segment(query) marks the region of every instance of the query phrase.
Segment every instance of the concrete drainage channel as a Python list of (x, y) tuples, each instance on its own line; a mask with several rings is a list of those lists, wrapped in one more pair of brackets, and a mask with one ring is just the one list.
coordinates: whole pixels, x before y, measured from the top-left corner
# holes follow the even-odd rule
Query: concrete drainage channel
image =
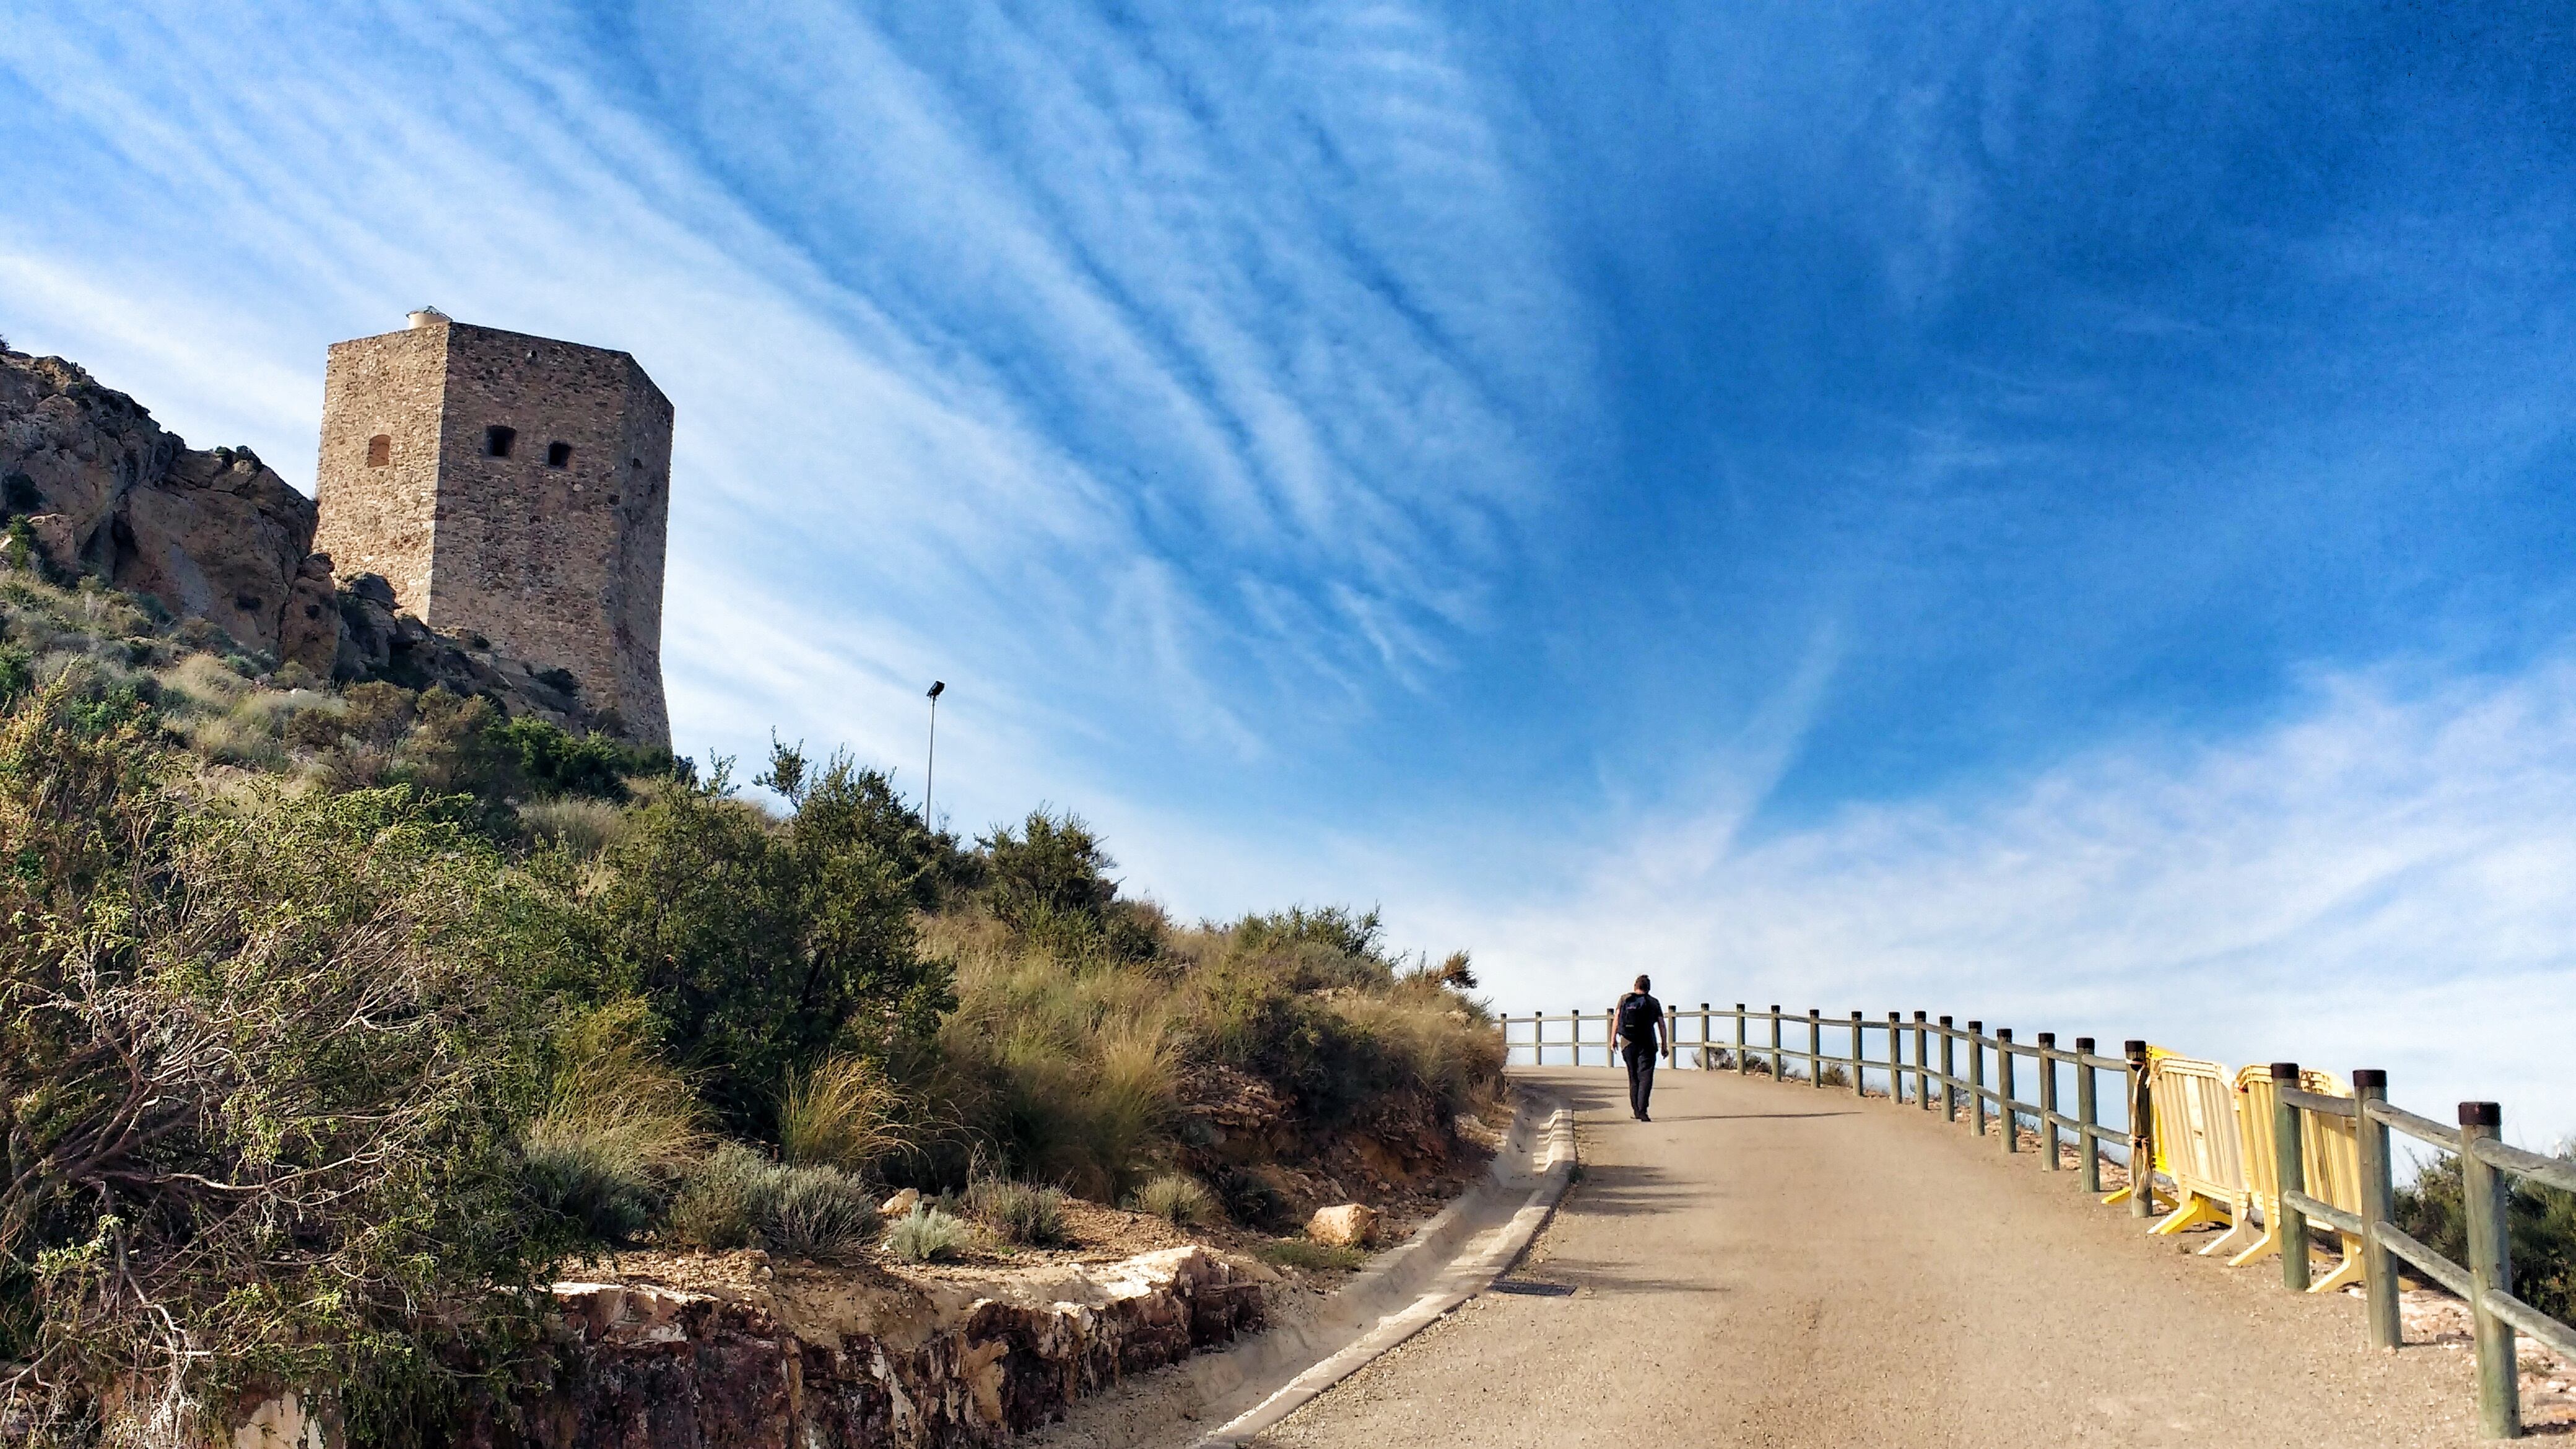
[(1346, 1284), (1333, 1300), (1333, 1310), (1300, 1327), (1278, 1329), (1227, 1353), (1192, 1361), (1189, 1371), (1210, 1403), (1252, 1405), (1196, 1443), (1195, 1449), (1242, 1445), (1490, 1285), (1521, 1256), (1561, 1199), (1575, 1162), (1572, 1112), (1563, 1102), (1525, 1087), (1519, 1093), (1514, 1122), (1487, 1178)]

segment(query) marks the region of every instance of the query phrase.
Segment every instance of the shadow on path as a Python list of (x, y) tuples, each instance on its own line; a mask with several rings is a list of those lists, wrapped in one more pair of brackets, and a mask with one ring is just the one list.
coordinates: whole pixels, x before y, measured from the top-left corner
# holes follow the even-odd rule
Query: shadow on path
[(1855, 1110), (1810, 1112), (1761, 1112), (1682, 1114), (1653, 1114), (1651, 1125), (1690, 1122), (1765, 1120), (1796, 1120), (1812, 1118), (1852, 1117), (1860, 1115)]

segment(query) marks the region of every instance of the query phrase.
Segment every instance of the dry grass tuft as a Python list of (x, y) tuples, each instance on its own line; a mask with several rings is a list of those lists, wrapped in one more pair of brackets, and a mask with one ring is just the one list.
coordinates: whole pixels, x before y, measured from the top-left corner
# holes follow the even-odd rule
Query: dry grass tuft
[(787, 1091), (780, 1113), (780, 1146), (785, 1161), (802, 1166), (831, 1166), (866, 1174), (884, 1158), (910, 1145), (895, 1125), (902, 1098), (875, 1063), (859, 1057), (840, 1055), (828, 1058), (794, 1080)]
[(519, 805), (517, 812), (523, 827), (539, 842), (563, 847), (580, 860), (594, 860), (619, 838), (626, 812), (613, 802), (577, 796), (566, 796)]
[(670, 1186), (707, 1153), (712, 1141), (703, 1129), (699, 1101), (687, 1082), (652, 1052), (641, 1003), (626, 1002), (594, 1012), (567, 1031), (561, 1044), (562, 1060), (545, 1108), (521, 1136), (533, 1190), (541, 1202), (580, 1223), (598, 1241), (621, 1242), (642, 1231)]
[(885, 1245), (888, 1252), (900, 1261), (915, 1263), (935, 1261), (955, 1256), (973, 1241), (973, 1230), (964, 1220), (924, 1202), (918, 1205), (905, 1217), (897, 1221), (886, 1234)]
[(1214, 1198), (1197, 1180), (1181, 1174), (1165, 1174), (1149, 1180), (1134, 1195), (1131, 1206), (1134, 1211), (1161, 1218), (1177, 1226), (1195, 1227), (1208, 1225), (1223, 1216)]

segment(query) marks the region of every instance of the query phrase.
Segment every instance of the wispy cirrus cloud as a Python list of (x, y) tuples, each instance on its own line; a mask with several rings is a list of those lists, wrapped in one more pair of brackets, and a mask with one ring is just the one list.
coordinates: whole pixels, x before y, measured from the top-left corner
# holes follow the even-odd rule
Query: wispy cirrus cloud
[[(2363, 1064), (2390, 1069), (2394, 1095), (2434, 1117), (2468, 1097), (2510, 1102), (2518, 1136), (2544, 1145), (2576, 1130), (2565, 1030), (2576, 977), (2576, 645), (2523, 670), (2491, 675), (2432, 659), (2314, 675), (2278, 722), (2223, 739), (2141, 732), (2028, 775), (1909, 801), (1850, 808), (1806, 828), (1744, 840), (1736, 802), (1665, 814), (1621, 848), (1560, 858), (1571, 880), (1485, 929), (1488, 985), (1515, 1009), (1583, 1003), (1634, 970), (1654, 970), (1668, 1000), (1847, 1011), (1924, 1010), (2108, 1040), (2134, 1035), (2234, 1065), (2291, 1058), (2343, 1074)], [(1469, 930), (1489, 902), (1434, 914), (1430, 929)]]
[[(570, 10), (457, 8), (331, 19), (256, 9), (217, 30), (175, 11), (34, 15), (0, 44), (0, 62), (38, 106), (37, 126), (116, 156), (114, 206), (68, 175), (35, 176), (29, 212), (0, 227), (21, 334), (57, 335), (179, 422), (230, 424), (294, 477), (310, 471), (311, 400), (272, 382), (249, 409), (226, 377), (316, 378), (322, 341), (385, 325), (421, 299), (473, 320), (629, 347), (680, 404), (675, 573), (758, 612), (898, 616), (939, 637), (949, 673), (1025, 682), (1024, 698), (1143, 699), (1186, 746), (1257, 756), (1323, 699), (1418, 687), (1443, 635), (1478, 623), (1487, 585), (1548, 493), (1544, 465), (1582, 391), (1529, 384), (1579, 375), (1581, 338), (1482, 104), (1429, 15), (1392, 7), (1116, 23), (1078, 8), (956, 7), (937, 18), (819, 4), (760, 12), (677, 6), (608, 26)], [(670, 664), (679, 724), (743, 748), (736, 655), (676, 631)], [(100, 328), (100, 297), (132, 294), (127, 277), (191, 275), (186, 299)], [(178, 219), (227, 243), (209, 258), (169, 231), (110, 225), (107, 212)], [(790, 726), (830, 734), (837, 723), (781, 698)], [(191, 78), (257, 72), (266, 86), (207, 88)]]
[[(323, 346), (415, 306), (634, 350), (680, 406), (666, 662), (683, 747), (756, 755), (769, 729), (915, 770), (928, 679), (943, 677), (941, 798), (969, 829), (1046, 799), (1091, 813), (1140, 884), (1193, 912), (1322, 899), (1380, 900), (1414, 943), (1478, 947), (1506, 1001), (1583, 999), (1638, 964), (1718, 993), (1938, 1005), (2236, 1055), (2375, 1056), (2435, 1098), (2445, 1059), (2508, 1099), (2576, 1090), (2528, 1015), (2496, 1036), (2464, 1013), (2566, 991), (2563, 808), (2569, 796), (2567, 497), (2576, 207), (2547, 6), (2496, 5), (2474, 30), (2268, 4), (2064, 13), (1970, 4), (1931, 28), (1876, 5), (1029, 4), (457, 4), (360, 8), (21, 5), (0, 30), (0, 330), (87, 362), (201, 443), (249, 441), (294, 477), (311, 458)], [(2404, 1056), (2413, 1023), (2437, 1023), (2435, 1055)]]

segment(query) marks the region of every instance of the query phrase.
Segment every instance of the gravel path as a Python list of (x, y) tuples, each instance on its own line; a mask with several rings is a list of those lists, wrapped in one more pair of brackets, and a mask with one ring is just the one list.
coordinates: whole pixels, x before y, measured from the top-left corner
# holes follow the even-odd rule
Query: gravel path
[(1504, 1290), (1485, 1294), (1263, 1436), (1262, 1446), (1633, 1446), (1654, 1441), (1754, 1446), (2026, 1446), (2227, 1443), (2368, 1448), (2476, 1443), (2467, 1355), (2443, 1347), (2365, 1354), (2359, 1300), (2288, 1294), (2272, 1264), (2231, 1271), (2187, 1253), (2202, 1240), (2147, 1240), (2124, 1210), (2097, 1206), (2056, 1175), (1908, 1106), (1723, 1074), (1662, 1073), (1652, 1125), (1628, 1121), (1622, 1080), (1601, 1069), (1531, 1072), (1578, 1107), (1583, 1176)]

